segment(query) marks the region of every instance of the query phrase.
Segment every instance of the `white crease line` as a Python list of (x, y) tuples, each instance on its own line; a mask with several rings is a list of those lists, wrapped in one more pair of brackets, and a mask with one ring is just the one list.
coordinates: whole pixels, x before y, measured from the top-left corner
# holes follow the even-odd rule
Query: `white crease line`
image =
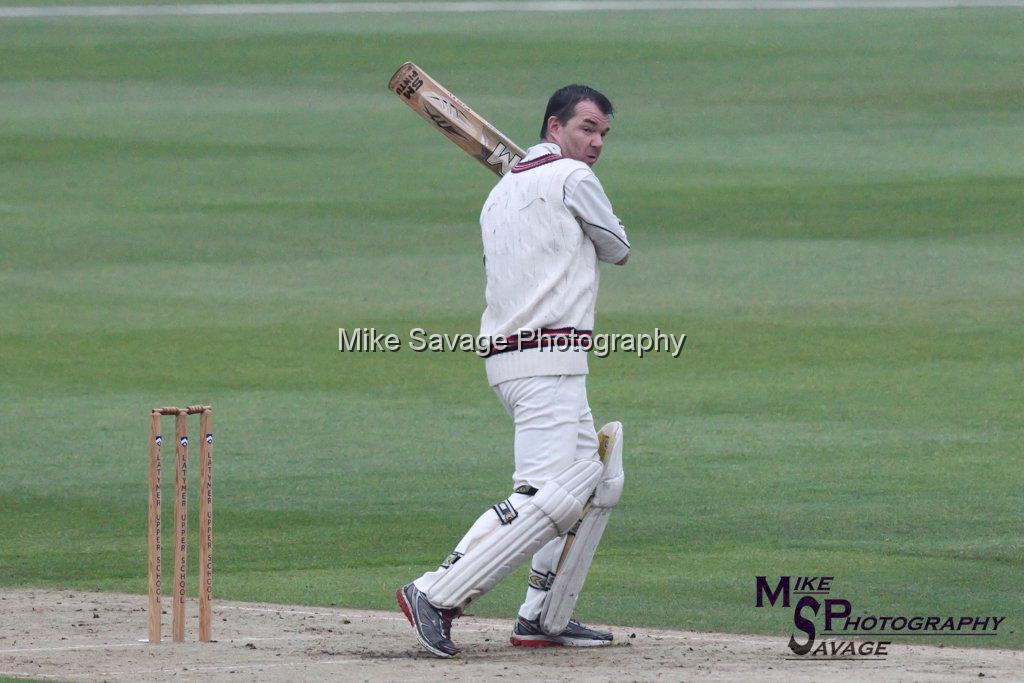
[(149, 674), (170, 673), (189, 674), (193, 672), (250, 669), (257, 668), (261, 669), (266, 668), (301, 666), (324, 664), (344, 665), (366, 663), (367, 660), (357, 659), (350, 659), (346, 660), (321, 660), (286, 662), (272, 662), (236, 665), (198, 666), (191, 666), (183, 664), (181, 668), (146, 669), (127, 671), (113, 671), (96, 674), (90, 671), (71, 675), (118, 676), (135, 676)]
[[(99, 676), (140, 676), (146, 674), (189, 674), (199, 671), (236, 671), (240, 669), (272, 669), (278, 667), (306, 667), (320, 665), (339, 665), (366, 664), (370, 661), (379, 661), (380, 656), (373, 659), (314, 659), (307, 661), (266, 661), (260, 664), (226, 665), (219, 665), (215, 667), (192, 667), (184, 664), (176, 669), (140, 669), (133, 671), (110, 671), (92, 675)], [(383, 657), (388, 660), (401, 657)]]
[[(362, 614), (354, 615), (350, 613), (318, 612), (311, 611), (293, 610), (285, 608), (278, 609), (272, 608), (258, 608), (229, 605), (216, 606), (215, 610), (234, 610), (286, 614), (294, 614), (314, 616), (336, 619), (340, 618), (349, 620), (390, 621), (407, 622), (406, 617), (391, 616), (372, 614)], [(459, 631), (479, 632), (498, 631), (505, 629), (505, 625), (486, 625), (480, 628), (464, 627), (458, 628)], [(656, 636), (648, 633), (642, 634), (651, 637), (663, 637), (681, 639), (691, 639), (693, 636), (673, 634), (660, 635)], [(629, 627), (621, 627), (621, 630), (630, 631)]]
[(358, 619), (392, 621), (405, 621), (404, 617), (376, 615), (356, 615), (346, 614), (342, 612), (335, 613), (331, 612), (319, 612), (284, 609), (262, 608), (256, 608), (240, 606), (225, 605), (216, 607), (215, 610), (227, 610), (231, 609), (235, 610), (283, 614), (291, 614), (317, 616), (328, 618)]
[[(116, 643), (49, 646), (4, 649), (0, 650), (0, 655), (4, 655), (35, 652), (53, 652), (87, 650), (118, 649), (135, 647), (146, 648), (150, 645), (148, 641), (144, 639), (129, 643)], [(344, 636), (342, 631), (329, 634), (298, 634), (287, 636), (263, 637), (239, 637), (219, 639), (214, 639), (214, 644), (219, 643), (230, 644), (244, 642), (278, 641), (285, 640), (320, 640), (334, 636)], [(472, 632), (485, 633), (500, 630), (500, 627), (475, 628), (469, 627), (457, 629), (462, 632)], [(382, 619), (403, 621), (407, 621), (403, 618), (379, 617)]]
[(669, 0), (625, 2), (617, 0), (592, 1), (580, 0), (510, 0), (506, 1), (448, 2), (338, 2), (308, 3), (140, 5), (7, 7), (0, 8), (0, 18), (117, 17), (251, 15), (441, 13), (626, 11), (758, 10), (913, 9), (974, 8), (995, 7), (1024, 7), (1024, 0)]
[[(305, 615), (322, 617), (332, 619), (348, 619), (352, 621), (364, 620), (369, 621), (395, 621), (404, 623), (408, 620), (404, 617), (377, 615), (354, 615), (341, 613), (337, 614), (332, 613), (266, 608), (255, 608), (226, 605), (216, 609), (232, 609), (242, 611), (248, 611), (268, 613)], [(481, 628), (460, 628), (459, 630), (465, 632), (486, 632), (501, 629), (500, 625)]]
[[(335, 619), (342, 618), (354, 621), (358, 620), (377, 621), (389, 621), (408, 622), (405, 617), (377, 615), (357, 615), (338, 613), (304, 611), (284, 609), (260, 608), (254, 608), (241, 606), (223, 605), (215, 609), (219, 610), (230, 609), (245, 611), (286, 614), (296, 614), (322, 617)], [(503, 630), (503, 626), (494, 625), (481, 628), (466, 627), (457, 629), (463, 632), (478, 632), (483, 633)]]
[[(694, 644), (701, 645), (718, 644), (722, 643), (733, 644), (737, 644), (735, 638), (708, 636), (699, 633), (691, 635), (687, 635), (667, 633), (650, 633), (636, 632), (638, 639), (641, 635), (646, 638), (655, 640), (662, 639), (671, 639), (689, 641)], [(751, 637), (747, 636), (743, 643), (758, 646), (772, 646), (778, 644), (779, 640), (764, 639), (758, 640)], [(631, 632), (627, 626), (624, 630)]]
[(234, 610), (272, 613), (289, 614), (309, 615), (316, 616), (326, 616), (331, 613), (306, 611), (287, 609), (256, 608), (240, 606), (224, 605), (219, 605), (213, 609), (216, 611), (233, 609)]
[[(151, 644), (146, 640), (141, 640), (130, 643), (90, 644), (84, 645), (49, 646), (26, 648), (17, 648), (0, 650), (0, 655), (33, 652), (49, 652), (104, 649), (114, 649), (134, 647), (147, 647)], [(326, 636), (318, 635), (295, 634), (291, 636), (263, 637), (240, 637), (221, 639), (215, 639), (214, 643), (229, 643), (286, 640), (321, 639)]]
[(53, 652), (83, 650), (114, 648), (126, 648), (144, 645), (148, 645), (148, 642), (134, 642), (132, 643), (122, 643), (83, 645), (53, 646), (48, 646), (25, 648), (16, 648), (0, 650), (0, 655), (33, 652)]

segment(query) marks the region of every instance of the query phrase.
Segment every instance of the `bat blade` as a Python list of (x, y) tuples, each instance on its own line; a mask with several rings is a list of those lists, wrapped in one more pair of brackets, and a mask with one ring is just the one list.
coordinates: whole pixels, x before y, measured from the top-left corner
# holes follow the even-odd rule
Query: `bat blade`
[(525, 152), (517, 145), (425, 72), (413, 62), (407, 62), (398, 69), (389, 81), (389, 89), (394, 92), (412, 109), (446, 137), (497, 175), (503, 176), (525, 156)]

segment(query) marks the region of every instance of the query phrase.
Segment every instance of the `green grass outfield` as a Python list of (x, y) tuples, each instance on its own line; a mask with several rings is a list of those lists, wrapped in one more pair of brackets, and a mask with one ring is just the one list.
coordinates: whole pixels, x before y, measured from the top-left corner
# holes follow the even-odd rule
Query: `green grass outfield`
[[(628, 267), (603, 271), (598, 330), (632, 332), (661, 328), (690, 335), (681, 358), (618, 356), (591, 362), (590, 397), (597, 418), (625, 423), (628, 488), (611, 522), (580, 604), (580, 617), (605, 622), (778, 635), (783, 648), (793, 614), (754, 608), (754, 575), (828, 574), (860, 614), (1005, 615), (998, 638), (941, 639), (948, 645), (1021, 647), (1024, 323), (1024, 24), (1020, 10), (530, 14), (501, 20), (490, 14), (0, 20), (0, 585), (145, 591), (147, 408), (201, 400), (216, 405), (216, 595), (228, 599), (391, 608), (394, 588), (441, 561), (470, 522), (510, 489), (511, 429), (473, 354), (339, 354), (338, 327), (475, 332), (482, 305), (482, 268), (476, 216), (493, 178), (400, 104), (384, 85), (397, 65), (412, 58), (523, 145), (534, 141), (546, 98), (555, 87), (582, 79), (608, 92), (619, 109), (598, 171), (635, 243)], [(512, 617), (524, 584), (522, 571), (473, 607), (476, 614)]]

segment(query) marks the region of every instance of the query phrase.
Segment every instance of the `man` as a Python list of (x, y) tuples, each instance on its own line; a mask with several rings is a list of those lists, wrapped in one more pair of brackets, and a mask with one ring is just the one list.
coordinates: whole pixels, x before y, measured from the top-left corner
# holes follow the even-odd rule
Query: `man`
[(528, 150), (525, 158), (497, 183), (484, 205), (480, 217), (487, 279), (486, 308), (481, 321), (481, 336), (492, 341), (485, 363), (488, 380), (515, 423), (514, 493), (481, 516), (440, 567), (398, 590), (396, 598), (422, 645), (438, 657), (451, 657), (460, 651), (450, 638), (451, 622), (471, 600), (484, 594), (532, 554), (527, 593), (510, 640), (516, 646), (608, 645), (613, 634), (585, 627), (570, 617), (610, 508), (617, 502), (622, 486), (620, 424), (613, 423), (601, 429), (606, 464), (599, 457), (599, 442), (586, 394), (587, 354), (591, 338), (598, 284), (597, 260), (623, 265), (631, 249), (623, 227), (591, 168), (600, 157), (614, 107), (604, 95), (586, 86), (572, 85), (556, 91), (548, 101), (539, 143)]

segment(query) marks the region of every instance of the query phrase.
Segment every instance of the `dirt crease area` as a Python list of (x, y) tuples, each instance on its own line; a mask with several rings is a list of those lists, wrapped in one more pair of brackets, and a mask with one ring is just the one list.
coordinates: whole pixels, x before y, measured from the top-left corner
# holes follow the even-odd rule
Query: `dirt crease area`
[(785, 638), (614, 627), (615, 646), (583, 649), (521, 649), (508, 645), (510, 621), (465, 617), (457, 622), (452, 635), (466, 653), (455, 660), (437, 660), (421, 650), (401, 613), (331, 608), (223, 602), (214, 605), (214, 643), (198, 643), (195, 604), (190, 602), (186, 644), (170, 644), (169, 601), (165, 600), (164, 643), (146, 643), (146, 596), (91, 592), (43, 590), (2, 590), (0, 596), (0, 676), (80, 681), (160, 681), (178, 679), (205, 681), (282, 681), (311, 680), (354, 681), (515, 679), (613, 681), (636, 680), (820, 680), (824, 678), (887, 680), (1018, 680), (1024, 677), (1024, 651), (895, 645), (884, 661), (788, 661)]

